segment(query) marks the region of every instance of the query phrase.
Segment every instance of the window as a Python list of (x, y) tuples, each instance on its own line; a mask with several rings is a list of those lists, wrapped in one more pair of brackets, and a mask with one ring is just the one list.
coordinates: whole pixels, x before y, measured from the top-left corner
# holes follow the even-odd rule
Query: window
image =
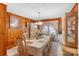
[(54, 33), (55, 36), (55, 32), (58, 31), (58, 21), (50, 21), (48, 22), (44, 22), (43, 27), (43, 34), (50, 34)]

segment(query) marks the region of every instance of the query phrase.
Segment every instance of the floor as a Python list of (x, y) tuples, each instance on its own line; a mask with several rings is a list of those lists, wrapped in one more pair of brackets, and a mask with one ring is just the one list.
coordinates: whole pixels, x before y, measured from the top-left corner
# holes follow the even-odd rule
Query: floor
[(13, 48), (7, 50), (7, 54), (8, 56), (12, 56), (18, 54), (17, 47), (13, 47)]
[(62, 56), (63, 54), (62, 49), (62, 45), (60, 43), (56, 42), (52, 42), (52, 46), (49, 53), (49, 56)]
[[(63, 35), (58, 35), (58, 38), (59, 42), (53, 42), (52, 40), (52, 44), (49, 54), (49, 56), (62, 56), (63, 55), (61, 42), (62, 36)], [(12, 47), (14, 48), (9, 49), (7, 52), (9, 56), (10, 56), (14, 55), (18, 53), (17, 51), (17, 47)]]
[(60, 41), (54, 42), (53, 40), (52, 44), (49, 54), (49, 56), (63, 56), (62, 45), (62, 36), (63, 35), (59, 34), (57, 39)]

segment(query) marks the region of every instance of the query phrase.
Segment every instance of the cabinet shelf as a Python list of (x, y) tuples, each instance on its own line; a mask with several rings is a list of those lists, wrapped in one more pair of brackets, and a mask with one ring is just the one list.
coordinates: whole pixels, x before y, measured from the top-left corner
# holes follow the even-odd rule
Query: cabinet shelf
[[(77, 39), (78, 41), (77, 37), (78, 33), (77, 35), (78, 31), (78, 28), (77, 30), (78, 26), (78, 17), (77, 12), (72, 13), (71, 11), (69, 14), (68, 12), (68, 16), (66, 13), (66, 46), (72, 47), (73, 48), (77, 48)], [(73, 17), (74, 17), (74, 18), (73, 19)]]

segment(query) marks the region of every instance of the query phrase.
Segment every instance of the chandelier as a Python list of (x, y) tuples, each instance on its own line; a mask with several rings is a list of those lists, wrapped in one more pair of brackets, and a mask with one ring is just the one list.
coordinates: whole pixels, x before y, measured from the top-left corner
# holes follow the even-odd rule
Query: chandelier
[(37, 21), (36, 22), (37, 25), (42, 25), (42, 22), (40, 20), (40, 12), (38, 9), (38, 18), (39, 20)]

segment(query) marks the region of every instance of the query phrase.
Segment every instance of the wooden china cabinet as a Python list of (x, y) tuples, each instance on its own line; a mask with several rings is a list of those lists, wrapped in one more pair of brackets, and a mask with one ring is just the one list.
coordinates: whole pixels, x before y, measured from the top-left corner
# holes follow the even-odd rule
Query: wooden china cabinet
[(67, 13), (66, 16), (66, 46), (73, 48), (76, 48), (77, 50), (78, 38), (78, 13), (76, 12), (69, 12), (71, 13)]
[(7, 15), (6, 9), (6, 5), (5, 5), (1, 3), (0, 4), (0, 56), (6, 55), (7, 43), (7, 34), (6, 21), (6, 13)]

